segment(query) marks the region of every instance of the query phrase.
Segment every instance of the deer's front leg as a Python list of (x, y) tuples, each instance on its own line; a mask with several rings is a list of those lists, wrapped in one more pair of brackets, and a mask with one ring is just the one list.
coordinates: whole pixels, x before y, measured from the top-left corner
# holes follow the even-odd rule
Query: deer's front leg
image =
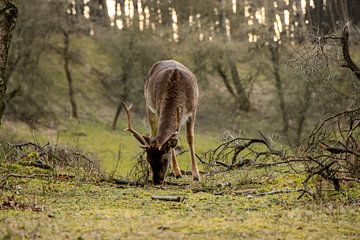
[(196, 162), (195, 156), (194, 139), (194, 134), (195, 118), (195, 114), (194, 112), (193, 116), (190, 116), (186, 123), (186, 125), (187, 141), (189, 146), (191, 157), (191, 162), (193, 179), (196, 181), (200, 181), (200, 176)]
[(181, 171), (178, 165), (176, 158), (176, 154), (174, 148), (172, 148), (171, 151), (171, 161), (173, 172), (175, 177), (178, 178), (182, 177), (181, 175)]

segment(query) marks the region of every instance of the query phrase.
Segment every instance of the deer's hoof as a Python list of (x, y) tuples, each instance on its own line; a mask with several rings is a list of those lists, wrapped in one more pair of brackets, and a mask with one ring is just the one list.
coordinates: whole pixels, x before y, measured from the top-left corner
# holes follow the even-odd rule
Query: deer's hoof
[(200, 176), (194, 176), (193, 179), (195, 181), (200, 181)]

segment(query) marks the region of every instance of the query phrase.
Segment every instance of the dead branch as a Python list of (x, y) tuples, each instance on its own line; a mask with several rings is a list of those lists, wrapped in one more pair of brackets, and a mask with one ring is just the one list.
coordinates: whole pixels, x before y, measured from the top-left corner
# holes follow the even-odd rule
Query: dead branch
[(173, 196), (169, 195), (171, 196), (153, 196), (150, 198), (154, 200), (169, 201), (180, 202), (184, 200), (184, 198), (180, 196)]
[(16, 174), (10, 173), (12, 174), (6, 174), (6, 177), (22, 178), (47, 178), (52, 177), (51, 175), (47, 174), (34, 174), (26, 175), (20, 174)]
[(102, 169), (101, 171), (99, 160), (93, 155), (84, 153), (78, 148), (47, 143), (42, 145), (32, 142), (24, 142), (26, 143), (13, 144), (7, 143), (8, 148), (5, 152), (5, 161), (12, 163), (17, 163), (28, 166), (32, 166), (47, 170), (53, 170), (56, 168), (63, 168), (70, 167), (74, 170), (82, 170), (83, 176), (102, 176), (103, 174)]
[(291, 193), (298, 192), (302, 192), (305, 190), (303, 189), (294, 189), (296, 190), (290, 189), (285, 189), (281, 190), (275, 190), (267, 192), (258, 193), (252, 194), (247, 195), (247, 197), (258, 197), (272, 195), (278, 194)]
[[(228, 171), (246, 166), (256, 165), (261, 168), (261, 164), (257, 162), (261, 159), (265, 161), (272, 160), (274, 161), (279, 159), (287, 163), (285, 154), (283, 151), (274, 149), (269, 139), (263, 134), (260, 131), (259, 133), (262, 138), (253, 138), (235, 137), (229, 133), (223, 137), (223, 142), (213, 149), (208, 151), (201, 157), (197, 156), (199, 160), (203, 163), (205, 169), (207, 169), (210, 175), (216, 173)], [(281, 162), (277, 165), (283, 164)], [(274, 165), (278, 164), (272, 163)]]

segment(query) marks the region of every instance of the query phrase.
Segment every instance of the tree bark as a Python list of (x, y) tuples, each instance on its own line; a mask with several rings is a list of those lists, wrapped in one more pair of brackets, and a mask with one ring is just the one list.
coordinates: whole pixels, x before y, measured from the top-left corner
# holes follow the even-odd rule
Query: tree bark
[(237, 103), (239, 104), (239, 108), (244, 111), (249, 111), (250, 109), (250, 102), (242, 83), (239, 75), (235, 61), (234, 62), (231, 58), (229, 61), (230, 69), (234, 85), (235, 88), (237, 93)]
[(5, 99), (6, 87), (6, 69), (8, 57), (8, 53), (12, 36), (12, 33), (16, 23), (17, 13), (17, 7), (13, 4), (8, 1), (2, 1), (0, 4), (0, 125), (5, 106), (5, 102), (4, 104)]
[(132, 35), (128, 46), (129, 52), (130, 52), (129, 57), (124, 64), (123, 68), (123, 72), (120, 80), (120, 84), (123, 84), (124, 88), (123, 87), (122, 92), (119, 97), (119, 100), (117, 108), (112, 125), (112, 130), (116, 130), (117, 122), (122, 109), (122, 101), (126, 101), (129, 95), (130, 90), (129, 83), (130, 85), (129, 80), (131, 76), (132, 66), (133, 60), (132, 56), (132, 52), (134, 47), (134, 42), (133, 38), (134, 36)]
[(313, 26), (312, 11), (312, 7), (310, 5), (310, 0), (306, 0), (306, 6), (305, 19), (309, 22), (307, 23), (311, 26)]
[(133, 0), (134, 11), (134, 15), (132, 20), (133, 22), (133, 29), (139, 29), (139, 19), (138, 6), (138, 2), (137, 0)]
[(72, 115), (76, 120), (78, 117), (77, 105), (76, 103), (74, 93), (73, 80), (70, 69), (70, 37), (69, 33), (65, 30), (63, 30), (64, 44), (64, 67), (67, 80), (68, 84), (68, 92), (71, 108)]
[(349, 13), (348, 9), (347, 0), (340, 0), (339, 3), (340, 1), (340, 6), (342, 17), (343, 22), (346, 23), (348, 20), (349, 22), (349, 17), (348, 13)]
[(84, 1), (82, 0), (75, 0), (75, 5), (76, 17), (80, 17), (78, 18), (84, 17)]
[(323, 7), (324, 5), (323, 0), (316, 0), (315, 2), (316, 18), (316, 23), (318, 28), (320, 32), (322, 32), (324, 31), (323, 26)]
[(106, 0), (90, 0), (88, 4), (90, 12), (90, 18), (92, 22), (98, 23), (103, 26), (106, 27), (110, 26), (110, 19), (108, 14), (108, 10)]
[(221, 63), (218, 63), (215, 68), (216, 68), (216, 70), (222, 79), (226, 88), (233, 97), (236, 98), (236, 95), (233, 89), (232, 88), (232, 87), (227, 76), (226, 71), (223, 67)]
[(305, 88), (303, 102), (302, 106), (300, 108), (299, 114), (297, 127), (296, 132), (296, 136), (295, 143), (298, 145), (300, 142), (303, 130), (304, 129), (307, 116), (307, 112), (311, 104), (311, 84), (308, 80), (305, 84)]
[[(219, 75), (221, 76), (226, 87), (230, 93), (235, 98), (240, 110), (249, 111), (250, 107), (250, 102), (238, 72), (235, 60), (225, 55), (225, 59), (229, 59), (223, 63), (219, 62), (217, 68)], [(226, 4), (225, 0), (219, 0), (219, 18), (220, 36), (225, 44), (232, 40), (227, 36), (226, 29)], [(227, 65), (225, 64), (229, 64), (230, 71), (232, 82), (232, 84), (230, 84), (225, 71), (222, 67), (222, 65)]]
[(284, 92), (280, 75), (279, 49), (278, 44), (279, 43), (274, 43), (274, 45), (269, 44), (269, 48), (271, 55), (271, 60), (273, 67), (273, 71), (275, 79), (275, 84), (279, 100), (279, 105), (282, 117), (282, 131), (284, 135), (287, 139), (288, 141), (289, 133), (288, 135), (289, 129), (289, 118), (288, 113), (285, 102)]
[(127, 28), (127, 25), (125, 13), (125, 1), (123, 0), (116, 0), (118, 1), (120, 5), (121, 17), (123, 29)]
[(329, 14), (330, 21), (331, 23), (332, 31), (335, 32), (336, 32), (337, 28), (336, 25), (336, 21), (334, 9), (334, 3), (333, 1), (329, 1), (328, 3), (327, 1), (327, 6)]
[(304, 42), (305, 38), (304, 33), (305, 35), (306, 29), (305, 21), (304, 16), (304, 14), (301, 7), (301, 2), (299, 1), (295, 1), (297, 11), (296, 14), (296, 22), (298, 23), (298, 27), (295, 27), (295, 34), (294, 32), (295, 40), (299, 43), (300, 43)]
[(341, 40), (343, 57), (345, 64), (341, 65), (344, 67), (346, 67), (350, 69), (355, 75), (358, 81), (360, 81), (360, 69), (355, 63), (352, 59), (350, 55), (349, 44), (349, 32), (348, 28), (349, 28), (348, 24), (346, 24), (343, 30), (342, 36)]
[(226, 5), (225, 0), (219, 0), (219, 24), (220, 32), (222, 36), (222, 37), (226, 38), (226, 10), (225, 12)]

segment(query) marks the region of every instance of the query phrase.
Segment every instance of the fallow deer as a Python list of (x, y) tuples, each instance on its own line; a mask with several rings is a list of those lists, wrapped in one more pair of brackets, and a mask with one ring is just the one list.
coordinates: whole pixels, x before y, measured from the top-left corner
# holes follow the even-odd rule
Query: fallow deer
[(128, 119), (128, 127), (126, 130), (132, 133), (146, 151), (147, 161), (150, 165), (152, 172), (154, 184), (162, 184), (171, 158), (171, 163), (175, 177), (181, 177), (181, 172), (177, 162), (174, 149), (178, 142), (177, 137), (180, 126), (186, 122), (186, 130), (187, 140), (190, 150), (192, 171), (193, 179), (199, 181), (200, 177), (195, 157), (194, 138), (194, 128), (198, 98), (198, 91), (197, 80), (191, 71), (183, 65), (173, 60), (160, 61), (154, 64), (145, 78), (144, 93), (148, 117), (151, 129), (151, 137), (141, 135), (131, 127), (130, 107), (126, 107), (125, 102), (123, 105), (126, 111)]

